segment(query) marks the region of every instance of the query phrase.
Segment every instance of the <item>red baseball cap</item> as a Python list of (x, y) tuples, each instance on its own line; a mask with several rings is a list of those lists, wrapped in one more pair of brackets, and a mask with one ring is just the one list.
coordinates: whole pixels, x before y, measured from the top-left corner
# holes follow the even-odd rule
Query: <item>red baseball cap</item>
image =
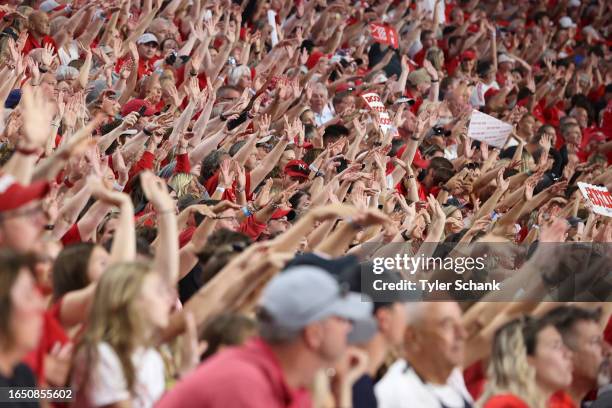
[(294, 210), (290, 208), (281, 208), (279, 209), (278, 209), (272, 214), (271, 219), (275, 220), (280, 219), (287, 216), (293, 212), (294, 212)]
[(123, 107), (120, 114), (124, 117), (133, 112), (138, 112), (142, 107), (146, 107), (146, 109), (143, 116), (151, 116), (155, 114), (155, 110), (153, 106), (152, 106), (143, 99), (132, 99), (126, 103)]
[(472, 60), (476, 59), (476, 53), (474, 50), (468, 49), (461, 54), (461, 60)]
[(0, 213), (17, 209), (33, 201), (41, 199), (48, 193), (50, 187), (47, 181), (42, 181), (35, 182), (26, 186), (17, 183), (12, 175), (5, 174), (0, 176)]
[(310, 171), (307, 163), (301, 160), (291, 160), (285, 165), (284, 169), (284, 173), (291, 177), (302, 179), (307, 179), (309, 175)]

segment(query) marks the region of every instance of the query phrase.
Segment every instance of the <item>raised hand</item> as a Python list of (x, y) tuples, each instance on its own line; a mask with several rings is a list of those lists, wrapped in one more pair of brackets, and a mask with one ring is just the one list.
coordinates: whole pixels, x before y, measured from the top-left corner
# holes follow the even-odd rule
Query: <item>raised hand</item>
[(509, 181), (508, 179), (504, 179), (503, 175), (505, 170), (506, 169), (503, 168), (499, 169), (496, 177), (497, 185), (500, 191), (504, 192), (508, 189), (509, 185)]
[(157, 212), (172, 212), (175, 208), (175, 204), (168, 192), (167, 186), (164, 181), (149, 171), (140, 172), (140, 180), (143, 191), (146, 197), (154, 206)]
[(25, 145), (26, 144), (25, 148), (39, 148), (44, 146), (50, 134), (50, 127), (55, 111), (55, 107), (46, 97), (41, 90), (25, 86), (23, 92), (21, 102), (23, 106), (22, 113)]

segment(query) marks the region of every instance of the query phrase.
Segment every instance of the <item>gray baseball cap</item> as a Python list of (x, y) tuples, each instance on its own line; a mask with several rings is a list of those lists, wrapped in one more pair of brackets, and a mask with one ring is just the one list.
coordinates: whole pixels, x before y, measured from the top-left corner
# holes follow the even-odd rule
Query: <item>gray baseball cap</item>
[(342, 285), (323, 268), (311, 265), (290, 266), (282, 273), (273, 278), (264, 290), (259, 305), (271, 316), (273, 326), (283, 330), (298, 331), (311, 323), (323, 320), (332, 316), (336, 316), (347, 319), (353, 323), (353, 327), (348, 337), (349, 343), (362, 343), (370, 339), (377, 332), (377, 326), (372, 316), (373, 304), (367, 295), (349, 291), (348, 285)]

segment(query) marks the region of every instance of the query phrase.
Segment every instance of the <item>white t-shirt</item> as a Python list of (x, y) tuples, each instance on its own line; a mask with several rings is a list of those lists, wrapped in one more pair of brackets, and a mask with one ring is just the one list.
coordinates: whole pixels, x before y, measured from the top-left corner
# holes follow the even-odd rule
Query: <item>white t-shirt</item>
[(391, 366), (385, 375), (375, 386), (375, 393), (379, 408), (439, 408), (443, 406), (450, 408), (464, 408), (466, 403), (473, 404), (473, 400), (467, 390), (460, 370), (455, 368), (449, 377), (446, 385), (424, 384), (405, 360), (400, 359)]
[(497, 82), (493, 81), (491, 84), (487, 84), (480, 82), (475, 86), (469, 101), (472, 106), (476, 108), (486, 105), (485, 95), (488, 90), (491, 89), (499, 90), (500, 88)]
[[(85, 408), (103, 406), (127, 400), (131, 400), (133, 408), (144, 408), (153, 407), (156, 402), (162, 395), (165, 389), (164, 366), (161, 355), (153, 348), (141, 348), (132, 354), (132, 361), (136, 371), (136, 375), (133, 396), (128, 389), (120, 361), (116, 353), (108, 343), (102, 341), (98, 346), (98, 352), (96, 364), (92, 367), (85, 367), (84, 355), (78, 355), (75, 364), (75, 375), (73, 379), (73, 386), (76, 396), (75, 406)], [(90, 375), (84, 389), (79, 389), (82, 382), (82, 377), (84, 367)]]
[(330, 107), (329, 104), (326, 104), (323, 109), (321, 113), (319, 114), (313, 111), (315, 119), (315, 122), (317, 126), (321, 126), (335, 117), (334, 116), (333, 108)]

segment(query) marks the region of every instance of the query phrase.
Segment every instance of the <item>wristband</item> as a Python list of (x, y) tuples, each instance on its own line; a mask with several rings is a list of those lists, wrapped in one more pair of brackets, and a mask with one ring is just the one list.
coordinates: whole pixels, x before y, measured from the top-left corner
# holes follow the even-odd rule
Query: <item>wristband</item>
[(113, 185), (113, 189), (119, 192), (122, 192), (125, 187), (126, 186), (119, 184), (116, 180)]
[(434, 79), (436, 80), (432, 79), (431, 82), (431, 83), (435, 83), (439, 82), (439, 79)]
[(415, 177), (413, 174), (412, 175), (408, 175), (407, 174), (406, 179), (410, 180), (408, 179), (414, 179)]
[(51, 127), (54, 127), (59, 128), (60, 124), (59, 126), (59, 123), (51, 122)]
[(451, 189), (450, 191), (450, 188), (445, 185), (444, 184), (441, 188), (441, 190), (446, 191), (444, 192), (450, 193)]
[(251, 216), (252, 214), (250, 210), (245, 206), (246, 207), (242, 207), (242, 209), (241, 209), (243, 213), (247, 218)]
[(319, 169), (315, 166), (313, 165), (315, 164), (310, 164), (309, 167), (310, 170), (316, 173), (320, 172), (319, 171)]
[(216, 191), (218, 191), (222, 193), (226, 192), (225, 191), (225, 188), (223, 187), (217, 186), (216, 189)]
[(235, 188), (235, 192), (240, 193), (244, 192), (246, 190), (243, 188)]
[(153, 135), (153, 133), (149, 130), (145, 128), (144, 127), (143, 132), (146, 136), (150, 136), (149, 137)]
[(415, 136), (410, 136), (410, 139), (414, 141), (420, 141), (420, 138), (419, 138)]
[(410, 240), (410, 236), (407, 235), (407, 230), (404, 230), (401, 234), (401, 235), (404, 240), (404, 241), (408, 241)]

